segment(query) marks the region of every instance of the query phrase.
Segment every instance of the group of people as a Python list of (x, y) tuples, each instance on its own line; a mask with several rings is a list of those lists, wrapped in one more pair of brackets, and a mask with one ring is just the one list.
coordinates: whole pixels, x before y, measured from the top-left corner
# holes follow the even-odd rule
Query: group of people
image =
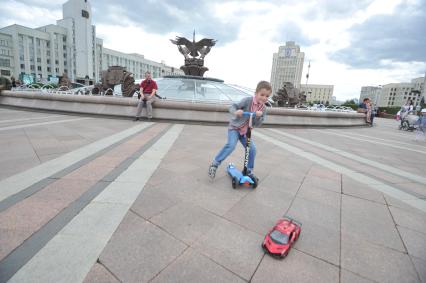
[(365, 113), (366, 115), (366, 123), (371, 126), (373, 126), (373, 122), (375, 114), (374, 108), (372, 103), (370, 99), (368, 98), (364, 98), (362, 102), (362, 103), (359, 104), (358, 112), (361, 113)]

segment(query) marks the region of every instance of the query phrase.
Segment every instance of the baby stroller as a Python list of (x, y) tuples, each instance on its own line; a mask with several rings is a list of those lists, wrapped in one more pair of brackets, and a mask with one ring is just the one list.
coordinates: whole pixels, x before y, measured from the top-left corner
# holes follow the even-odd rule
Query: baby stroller
[(416, 112), (414, 111), (410, 111), (406, 114), (408, 115), (403, 116), (400, 128), (402, 130), (408, 131), (412, 131), (415, 129), (415, 125), (419, 118), (416, 114)]

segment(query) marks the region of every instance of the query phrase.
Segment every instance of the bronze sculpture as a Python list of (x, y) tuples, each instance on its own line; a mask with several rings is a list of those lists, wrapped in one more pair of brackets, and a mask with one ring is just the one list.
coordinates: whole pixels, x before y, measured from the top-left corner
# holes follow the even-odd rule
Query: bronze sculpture
[(185, 61), (185, 65), (179, 68), (184, 71), (185, 75), (201, 76), (201, 78), (208, 69), (209, 68), (204, 67), (204, 59), (216, 42), (216, 40), (205, 38), (195, 43), (195, 30), (193, 36), (193, 42), (183, 37), (176, 36), (176, 40), (169, 40), (174, 44), (178, 46), (178, 49), (181, 54), (184, 55)]
[(304, 92), (305, 91), (300, 91), (299, 89), (295, 88), (291, 82), (285, 82), (283, 85), (272, 98), (275, 102), (275, 104), (279, 107), (295, 107), (300, 106), (305, 103), (306, 103), (306, 96)]
[(106, 95), (112, 95), (114, 86), (118, 84), (121, 84), (122, 95), (125, 97), (132, 97), (135, 92), (139, 90), (139, 85), (135, 84), (135, 80), (131, 72), (127, 72), (125, 67), (117, 66), (110, 66), (106, 71), (102, 71), (101, 83), (95, 85), (92, 91), (92, 94), (98, 94), (102, 92)]

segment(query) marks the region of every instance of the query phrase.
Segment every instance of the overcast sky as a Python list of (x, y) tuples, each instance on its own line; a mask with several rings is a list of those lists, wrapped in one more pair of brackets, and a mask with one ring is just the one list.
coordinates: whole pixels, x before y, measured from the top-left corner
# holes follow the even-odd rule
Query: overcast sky
[[(301, 1), (279, 0), (257, 1), (194, 0), (178, 1), (130, 0), (126, 1), (104, 0), (91, 0), (93, 20), (92, 24), (96, 25), (97, 37), (104, 39), (104, 47), (128, 53), (141, 53), (149, 60), (163, 61), (168, 65), (179, 67), (183, 64), (183, 57), (169, 40), (178, 35), (191, 39), (195, 28), (196, 39), (209, 38), (218, 39), (216, 45), (205, 58), (205, 64), (209, 69), (204, 76), (222, 78), (228, 83), (254, 88), (259, 80), (270, 80), (273, 54), (287, 41), (295, 41), (306, 55), (302, 79), (304, 85), (308, 61), (312, 61), (308, 84), (334, 84), (334, 95), (340, 100), (359, 97), (361, 86), (370, 85), (374, 86), (397, 82), (407, 82), (414, 78), (424, 76), (426, 69), (426, 0), (331, 0)], [(57, 19), (62, 19), (62, 1), (34, 0), (7, 0), (2, 3), (0, 13), (0, 28), (14, 23), (34, 28), (49, 24), (55, 24)]]

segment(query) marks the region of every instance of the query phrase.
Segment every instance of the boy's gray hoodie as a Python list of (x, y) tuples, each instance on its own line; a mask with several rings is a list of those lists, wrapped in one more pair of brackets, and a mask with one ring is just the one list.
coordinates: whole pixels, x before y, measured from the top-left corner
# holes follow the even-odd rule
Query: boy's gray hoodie
[[(232, 104), (229, 109), (229, 111), (233, 116), (230, 121), (229, 123), (229, 127), (230, 129), (239, 128), (250, 118), (245, 116), (241, 117), (238, 117), (234, 115), (235, 111), (242, 109), (245, 112), (250, 112), (251, 104), (252, 106), (253, 97), (245, 97), (247, 98), (243, 98), (240, 102)], [(266, 105), (265, 107), (262, 116), (258, 117), (254, 116), (254, 118), (252, 122), (253, 123), (253, 127), (257, 127), (261, 125), (263, 122), (266, 115)]]

